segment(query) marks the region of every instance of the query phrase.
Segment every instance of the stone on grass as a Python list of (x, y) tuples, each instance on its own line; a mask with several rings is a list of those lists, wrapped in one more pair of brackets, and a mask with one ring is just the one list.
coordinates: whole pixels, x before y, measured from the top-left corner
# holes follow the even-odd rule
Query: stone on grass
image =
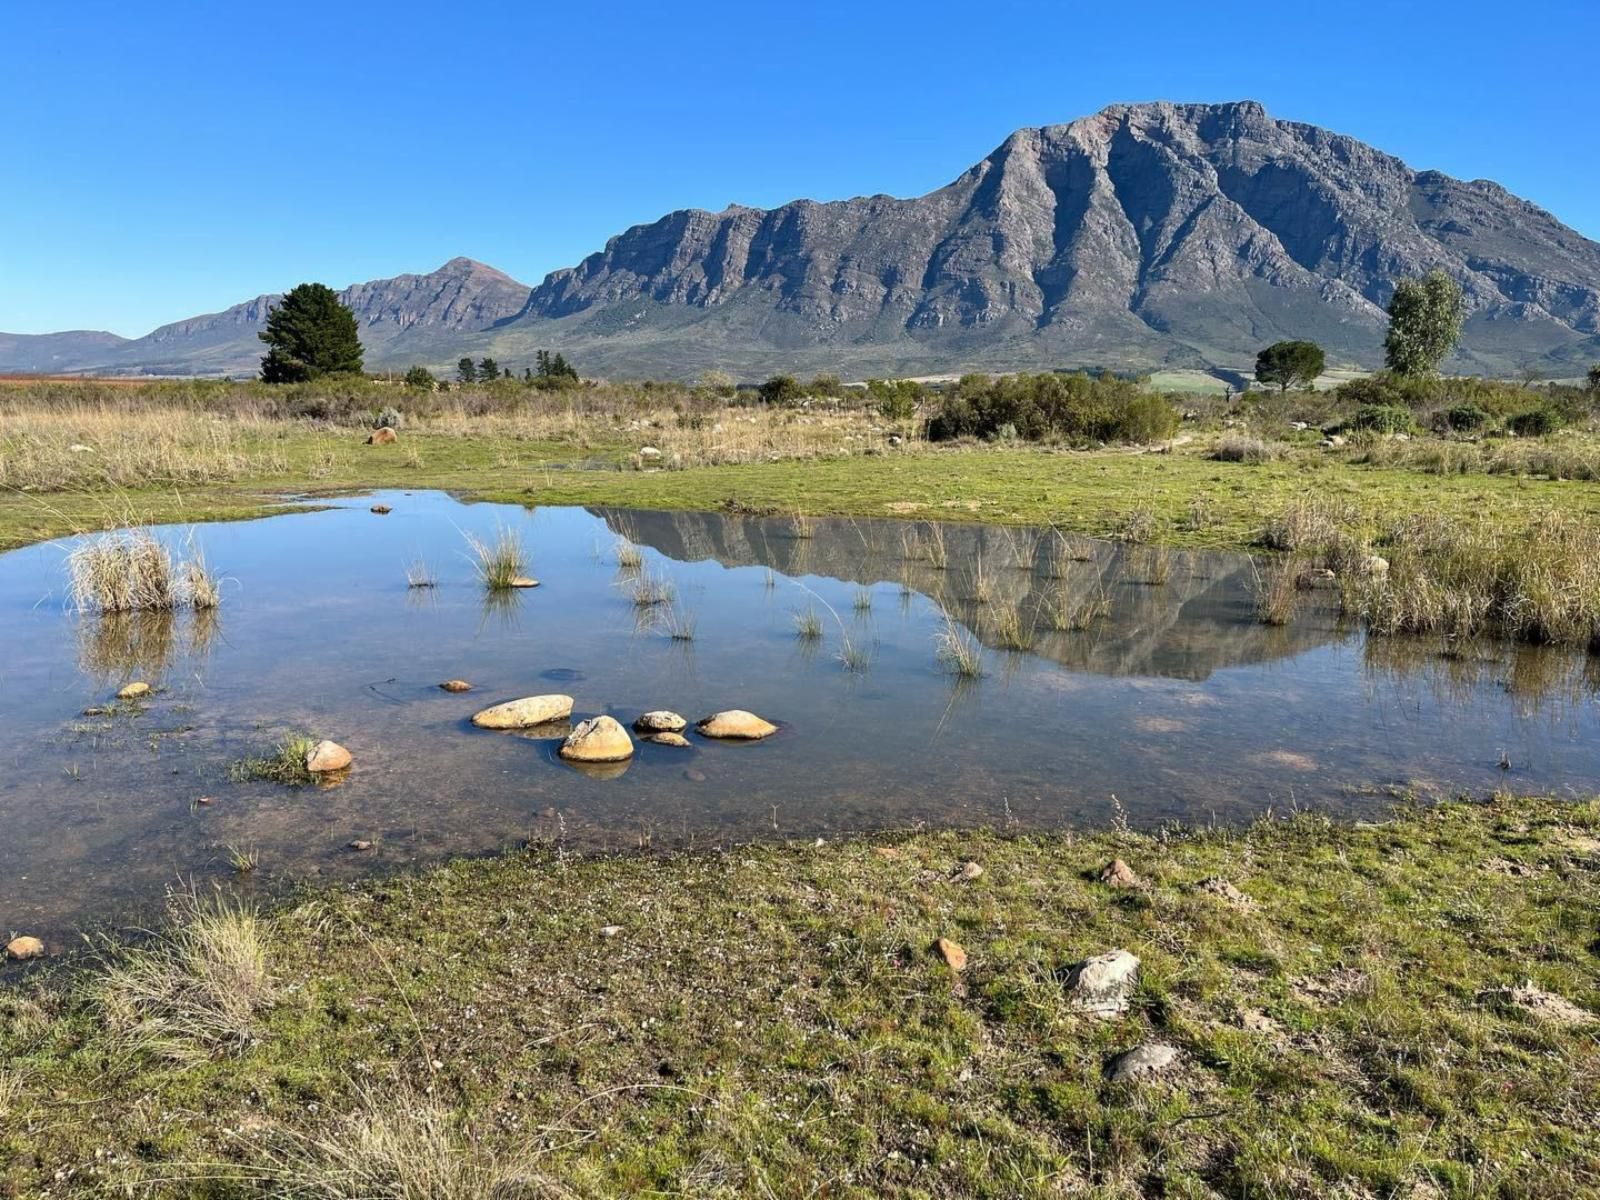
[(23, 960), (42, 957), (46, 951), (43, 942), (38, 938), (24, 935), (12, 939), (5, 947), (6, 955), (13, 960)]
[(1178, 1063), (1179, 1053), (1175, 1047), (1162, 1042), (1149, 1042), (1115, 1056), (1107, 1066), (1107, 1075), (1112, 1083), (1136, 1082), (1168, 1073)]
[(370, 850), (373, 844), (370, 840), (362, 839), (356, 839), (348, 843), (348, 848), (353, 851), (362, 852)]
[(1100, 882), (1112, 888), (1135, 888), (1141, 886), (1142, 880), (1123, 859), (1118, 858), (1113, 860), (1102, 869), (1099, 875)]
[(609, 939), (617, 936), (623, 932), (623, 927), (616, 925), (607, 925), (601, 927), (599, 931), (602, 937)]
[(1254, 908), (1254, 902), (1229, 881), (1221, 877), (1211, 877), (1202, 881), (1198, 886), (1200, 890), (1242, 909)]
[(1390, 564), (1388, 560), (1378, 555), (1373, 554), (1366, 557), (1362, 563), (1362, 569), (1366, 574), (1374, 576), (1382, 576), (1388, 573)]
[(759, 740), (777, 732), (777, 726), (745, 710), (734, 709), (722, 711), (705, 718), (697, 723), (697, 729), (703, 736), (720, 739), (739, 740)]
[(971, 881), (980, 877), (984, 872), (983, 867), (975, 861), (968, 861), (963, 865), (958, 873), (958, 879), (965, 881)]
[(459, 679), (452, 679), (443, 682), (438, 685), (440, 689), (450, 693), (464, 693), (472, 690), (472, 685), (467, 681)]
[(394, 444), (399, 439), (395, 430), (387, 427), (374, 430), (365, 441), (370, 445)]
[(472, 723), (478, 727), (492, 729), (518, 729), (531, 727), (565, 719), (570, 716), (574, 702), (571, 696), (560, 694), (547, 694), (516, 699), (486, 708), (473, 716)]
[(954, 972), (959, 973), (966, 969), (968, 958), (967, 953), (961, 945), (950, 939), (941, 937), (936, 940), (935, 949), (949, 968)]
[(669, 710), (654, 710), (643, 714), (634, 721), (633, 728), (639, 733), (681, 733), (687, 726), (686, 718)]
[(1074, 966), (1069, 974), (1066, 986), (1072, 1006), (1080, 1012), (1099, 1017), (1110, 1017), (1126, 1012), (1137, 983), (1140, 961), (1136, 956), (1123, 949), (1114, 950), (1092, 957)]
[(118, 700), (130, 700), (144, 697), (150, 693), (151, 687), (147, 682), (135, 681), (125, 685), (115, 694)]
[(661, 450), (656, 447), (647, 445), (640, 448), (638, 453), (640, 458), (647, 461), (659, 460), (662, 455)]
[(559, 756), (569, 761), (591, 763), (614, 763), (630, 759), (634, 752), (633, 742), (621, 724), (608, 715), (600, 715), (584, 721), (577, 726), (560, 747)]
[(352, 755), (346, 748), (330, 740), (323, 739), (312, 746), (306, 757), (306, 769), (313, 774), (327, 773), (341, 770), (351, 765)]

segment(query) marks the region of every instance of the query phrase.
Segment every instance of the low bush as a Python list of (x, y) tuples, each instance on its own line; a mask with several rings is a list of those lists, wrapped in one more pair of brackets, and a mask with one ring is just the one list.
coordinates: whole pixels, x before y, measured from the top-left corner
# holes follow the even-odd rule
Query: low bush
[(1410, 409), (1399, 405), (1387, 404), (1368, 404), (1362, 406), (1350, 420), (1349, 425), (1351, 429), (1383, 434), (1391, 434), (1409, 432), (1414, 428), (1414, 416)]
[(964, 376), (928, 423), (928, 436), (933, 442), (963, 437), (997, 438), (1003, 433), (1030, 441), (1058, 440), (1080, 444), (1096, 442), (1148, 443), (1172, 436), (1181, 417), (1167, 397), (1147, 390), (1141, 383), (1106, 373), (1093, 377), (1081, 372), (1073, 375), (1021, 374), (996, 378), (980, 375)]
[(1565, 415), (1552, 404), (1544, 404), (1513, 415), (1507, 421), (1507, 429), (1518, 437), (1542, 437), (1554, 432), (1566, 423)]

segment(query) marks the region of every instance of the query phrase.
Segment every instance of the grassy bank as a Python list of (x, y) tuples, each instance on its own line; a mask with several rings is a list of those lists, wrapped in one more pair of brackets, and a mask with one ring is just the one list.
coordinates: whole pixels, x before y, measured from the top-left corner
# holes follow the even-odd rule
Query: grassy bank
[[(78, 1195), (128, 1184), (140, 1195), (475, 1196), (905, 1196), (1572, 1197), (1600, 1190), (1600, 1040), (1600, 805), (1504, 799), (1401, 812), (1383, 824), (1339, 827), (1307, 816), (1229, 832), (1028, 836), (943, 832), (825, 844), (746, 846), (667, 858), (571, 858), (550, 846), (322, 894), (267, 917), (202, 907), (152, 945), (17, 980), (0, 998), (0, 1176), (15, 1195)], [(1102, 1019), (1074, 1009), (1072, 964), (1116, 947), (1143, 960), (1128, 1012)], [(1114, 1055), (1155, 1041), (1179, 1052), (1169, 1071), (1130, 1083), (1107, 1079)], [(1140, 881), (1117, 889), (1098, 879), (1109, 859), (1124, 858)], [(967, 961), (958, 973), (933, 949), (938, 937), (960, 943)]]
[(1048, 524), (1095, 535), (1116, 535), (1130, 513), (1148, 513), (1158, 540), (1172, 545), (1247, 546), (1257, 538), (1270, 516), (1298, 497), (1340, 500), (1372, 512), (1403, 513), (1422, 509), (1473, 519), (1492, 514), (1500, 525), (1526, 524), (1551, 509), (1591, 515), (1600, 512), (1600, 494), (1587, 482), (1516, 475), (1437, 474), (1404, 466), (1372, 466), (1309, 447), (1264, 463), (1217, 462), (1211, 458), (1211, 437), (1162, 453), (1112, 449), (1080, 451), (992, 447), (943, 450), (921, 447), (785, 456), (774, 450), (770, 460), (647, 470), (634, 469), (634, 447), (617, 433), (578, 441), (483, 433), (409, 432), (394, 446), (367, 446), (351, 432), (289, 429), (274, 439), (272, 463), (227, 477), (123, 484), (88, 479), (56, 490), (0, 490), (0, 548), (133, 522), (192, 522), (262, 515), (284, 494), (319, 494), (367, 488), (446, 489), (474, 498), (525, 504), (579, 504)]
[[(0, 547), (133, 522), (200, 521), (259, 514), (280, 495), (371, 488), (441, 488), (481, 498), (528, 503), (570, 503), (1049, 524), (1084, 533), (1116, 534), (1132, 513), (1160, 542), (1235, 547), (1253, 542), (1270, 516), (1295, 499), (1313, 497), (1375, 513), (1433, 511), (1515, 527), (1553, 509), (1592, 514), (1600, 503), (1588, 482), (1600, 475), (1600, 438), (1585, 424), (1540, 439), (1422, 434), (1408, 441), (1353, 434), (1347, 446), (1324, 446), (1316, 422), (1348, 418), (1351, 405), (1308, 394), (1234, 402), (1187, 398), (1188, 419), (1172, 442), (1153, 448), (1064, 449), (1005, 442), (935, 448), (923, 440), (928, 412), (892, 421), (862, 398), (778, 406), (744, 404), (706, 388), (643, 384), (602, 385), (548, 393), (501, 385), (431, 394), (373, 382), (285, 388), (197, 381), (161, 384), (31, 384), (0, 388)], [(396, 444), (365, 445), (371, 423), (386, 411), (402, 423)], [(1502, 387), (1519, 404), (1533, 394)]]

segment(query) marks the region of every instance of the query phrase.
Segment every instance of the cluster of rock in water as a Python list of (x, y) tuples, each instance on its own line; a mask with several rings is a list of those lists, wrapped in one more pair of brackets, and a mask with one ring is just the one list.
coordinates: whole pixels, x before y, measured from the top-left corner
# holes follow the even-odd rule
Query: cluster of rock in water
[[(618, 763), (632, 758), (636, 746), (628, 731), (612, 716), (601, 714), (582, 721), (566, 734), (558, 752), (562, 759), (578, 763)], [(473, 716), (472, 723), (481, 728), (500, 730), (532, 730), (568, 721), (572, 714), (575, 699), (565, 694), (545, 694), (508, 701), (482, 710)], [(721, 740), (757, 741), (777, 732), (777, 726), (747, 711), (734, 709), (718, 712), (697, 722), (695, 727), (700, 736)], [(690, 722), (676, 712), (653, 709), (633, 722), (633, 729), (644, 741), (683, 748), (691, 745), (684, 734)], [(452, 680), (440, 686), (451, 691), (466, 690), (463, 681)]]

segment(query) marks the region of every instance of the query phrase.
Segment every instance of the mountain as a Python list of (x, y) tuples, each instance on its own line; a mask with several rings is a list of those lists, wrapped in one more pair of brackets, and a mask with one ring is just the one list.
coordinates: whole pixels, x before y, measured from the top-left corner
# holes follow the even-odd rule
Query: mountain
[[(450, 359), (450, 350), (463, 338), (519, 314), (531, 290), (500, 271), (467, 258), (455, 258), (433, 272), (351, 285), (338, 295), (354, 312), (370, 366)], [(265, 349), (257, 335), (265, 327), (266, 315), (282, 294), (266, 294), (219, 312), (165, 325), (140, 338), (130, 340), (103, 333), (50, 334), (30, 338), (0, 334), (0, 372), (41, 371), (92, 371), (171, 375), (254, 375)]]
[[(1470, 312), (1461, 347), (1446, 369), (1501, 373), (1524, 367), (1571, 376), (1600, 356), (1600, 247), (1494, 183), (1417, 170), (1348, 136), (1270, 117), (1260, 104), (1118, 104), (1072, 123), (1020, 130), (950, 184), (919, 198), (876, 196), (824, 203), (802, 200), (771, 209), (683, 210), (623, 233), (574, 268), (554, 272), (531, 291), (487, 267), (459, 258), (437, 272), (347, 288), (374, 366), (447, 365), (464, 352), (521, 365), (538, 347), (561, 349), (588, 374), (690, 377), (712, 366), (754, 379), (778, 370), (836, 370), (851, 376), (1048, 367), (1249, 369), (1257, 348), (1283, 337), (1321, 341), (1335, 362), (1372, 366), (1380, 361), (1385, 306), (1397, 278), (1441, 267), (1463, 283)], [(261, 351), (253, 339), (271, 296), (217, 314), (177, 324), (130, 342), (85, 350), (79, 368), (217, 372), (251, 370)], [(15, 368), (0, 341), (0, 371)]]

